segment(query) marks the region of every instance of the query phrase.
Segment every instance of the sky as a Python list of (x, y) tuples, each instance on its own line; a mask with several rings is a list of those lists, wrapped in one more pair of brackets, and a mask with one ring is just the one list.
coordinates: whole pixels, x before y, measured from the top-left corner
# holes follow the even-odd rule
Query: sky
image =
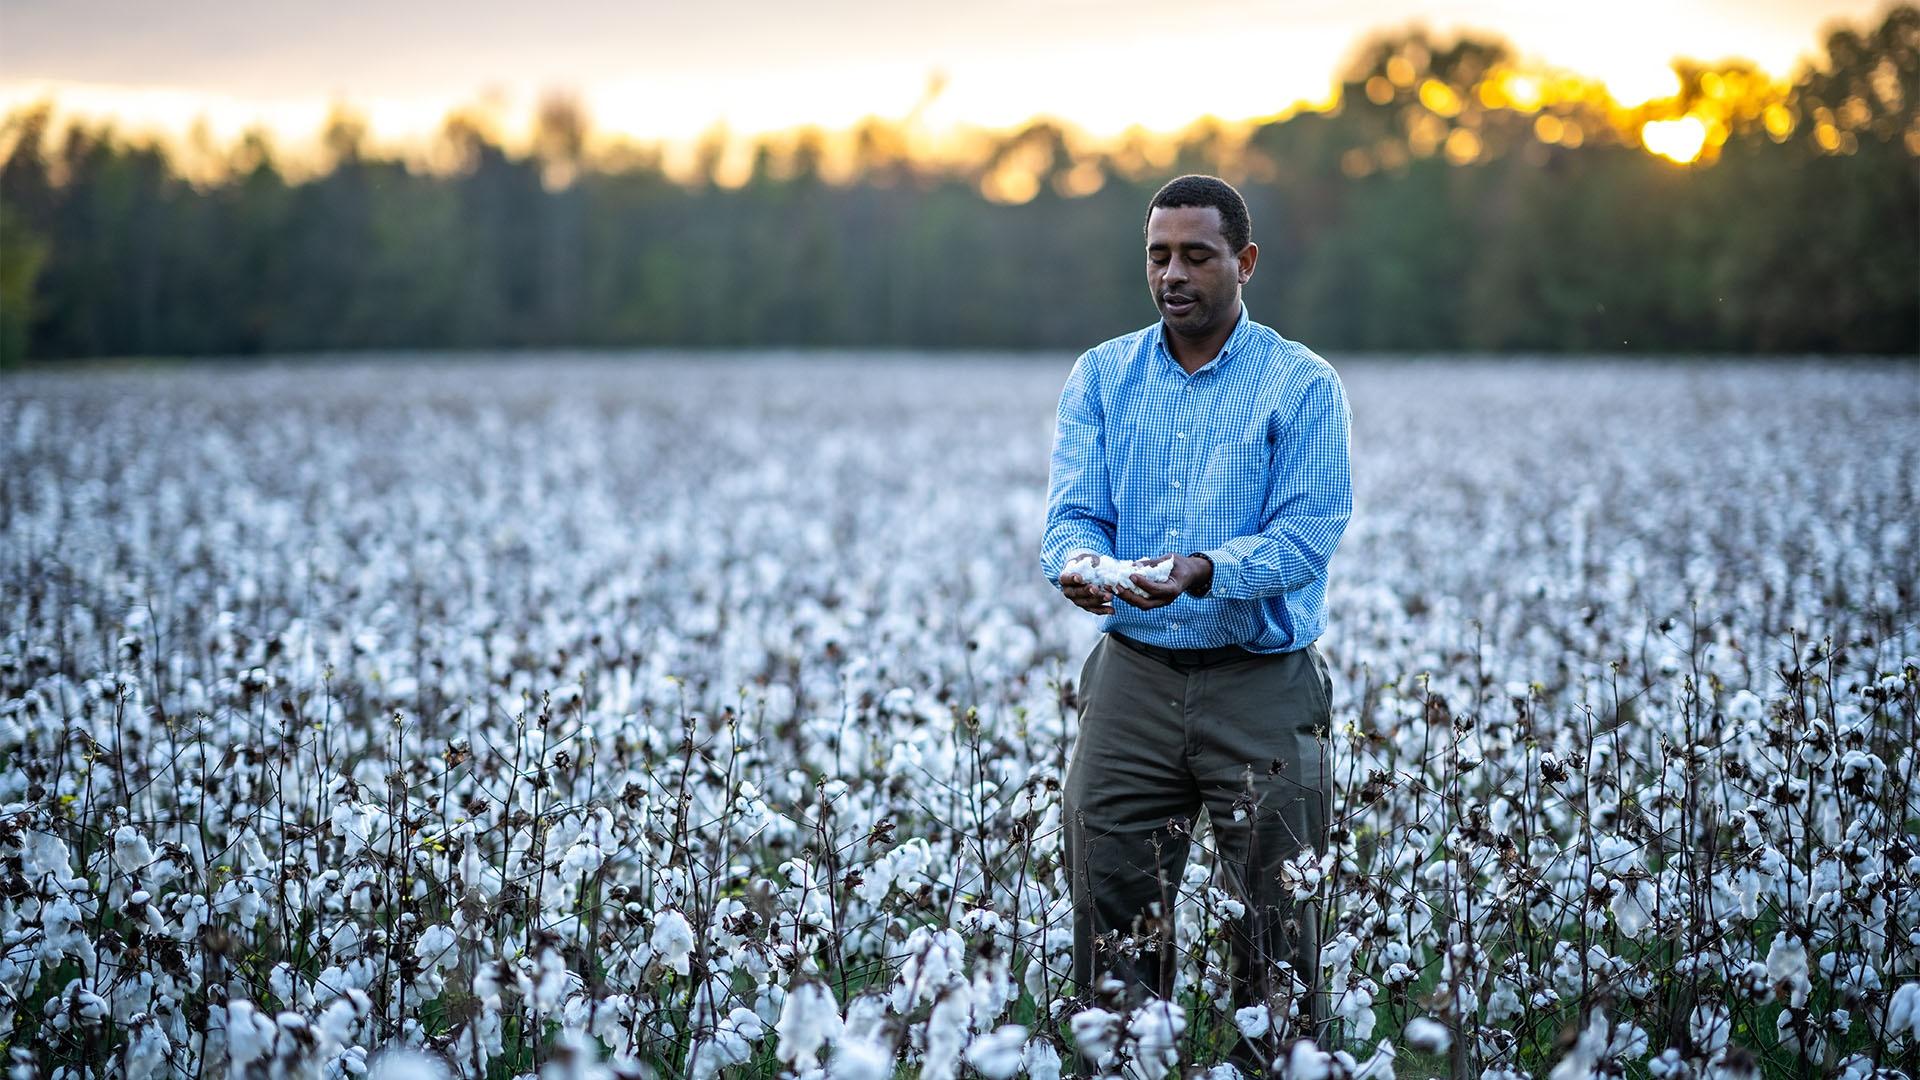
[(1419, 24), (1444, 36), (1467, 30), (1498, 34), (1528, 59), (1604, 79), (1617, 98), (1631, 105), (1672, 91), (1671, 59), (1748, 60), (1781, 77), (1816, 50), (1831, 22), (1877, 23), (1887, 0), (1365, 0), (1151, 3), (1141, 0), (933, 3), (922, 0), (540, 0), (369, 0), (213, 2), (200, 0), (0, 0), (0, 110), (51, 96), (65, 111), (117, 118), (126, 129), (180, 134), (199, 117), (220, 140), (262, 124), (282, 138), (312, 137), (336, 103), (366, 114), (375, 139), (401, 140), (430, 135), (452, 108), (486, 103), (510, 130), (550, 91), (571, 91), (585, 104), (596, 129), (650, 140), (685, 141), (720, 124), (739, 136), (812, 125), (841, 130), (870, 115), (915, 119), (933, 130), (968, 125), (999, 128), (1047, 115), (1095, 135), (1116, 135), (1132, 125), (1171, 131), (1205, 115), (1241, 121), (1321, 99), (1367, 33)]

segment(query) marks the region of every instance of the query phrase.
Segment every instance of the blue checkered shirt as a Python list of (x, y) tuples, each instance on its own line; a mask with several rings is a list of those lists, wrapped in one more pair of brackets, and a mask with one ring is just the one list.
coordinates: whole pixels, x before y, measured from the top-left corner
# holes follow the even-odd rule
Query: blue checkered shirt
[(1130, 559), (1203, 551), (1214, 563), (1212, 582), (1204, 598), (1185, 594), (1166, 606), (1146, 612), (1117, 599), (1100, 627), (1167, 648), (1201, 648), (1237, 644), (1263, 654), (1300, 649), (1313, 642), (1325, 627), (1324, 600), (1328, 564), (1352, 512), (1348, 446), (1350, 414), (1341, 381), (1331, 366), (1310, 350), (1249, 319), (1243, 304), (1237, 325), (1218, 356), (1189, 376), (1164, 344), (1161, 323), (1106, 342), (1080, 355), (1062, 391), (1051, 458), (1047, 520), (1041, 549), (1041, 569), (1055, 586), (1066, 563), (1076, 553), (1089, 552)]

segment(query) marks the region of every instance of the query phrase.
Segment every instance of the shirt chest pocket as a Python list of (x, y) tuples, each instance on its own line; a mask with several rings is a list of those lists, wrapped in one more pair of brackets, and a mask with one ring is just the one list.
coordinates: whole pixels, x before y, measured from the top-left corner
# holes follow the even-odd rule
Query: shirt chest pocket
[(1236, 534), (1258, 528), (1271, 483), (1273, 446), (1263, 438), (1217, 443), (1210, 449), (1197, 487), (1203, 513), (1215, 523), (1232, 526)]

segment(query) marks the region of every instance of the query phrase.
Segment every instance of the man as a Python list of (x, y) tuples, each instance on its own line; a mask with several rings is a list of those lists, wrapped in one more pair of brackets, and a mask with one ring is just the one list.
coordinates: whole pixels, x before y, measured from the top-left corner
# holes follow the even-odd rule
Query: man
[[(1171, 912), (1188, 856), (1190, 824), (1206, 808), (1227, 885), (1246, 908), (1231, 933), (1236, 1000), (1274, 1005), (1275, 1036), (1236, 1050), (1236, 1060), (1270, 1062), (1290, 1003), (1301, 1014), (1294, 1035), (1324, 1015), (1319, 994), (1293, 995), (1294, 975), (1310, 990), (1318, 973), (1315, 911), (1295, 902), (1286, 862), (1305, 848), (1325, 852), (1330, 799), (1326, 746), (1331, 684), (1314, 642), (1323, 630), (1326, 568), (1351, 513), (1348, 405), (1337, 373), (1312, 351), (1249, 319), (1240, 297), (1259, 256), (1242, 196), (1217, 177), (1184, 176), (1167, 183), (1150, 202), (1145, 228), (1147, 282), (1162, 319), (1148, 328), (1105, 342), (1080, 356), (1061, 393), (1041, 565), (1069, 601), (1102, 618), (1104, 635), (1081, 669), (1081, 723), (1066, 777), (1067, 854), (1074, 911), (1074, 977), (1085, 991), (1110, 974), (1135, 998), (1172, 990)], [(1062, 572), (1076, 555), (1172, 561), (1165, 583), (1132, 576), (1143, 596)]]

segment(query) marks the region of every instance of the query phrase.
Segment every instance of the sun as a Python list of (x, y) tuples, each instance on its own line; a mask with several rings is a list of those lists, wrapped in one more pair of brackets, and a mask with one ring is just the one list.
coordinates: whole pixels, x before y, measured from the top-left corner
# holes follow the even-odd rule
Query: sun
[(1708, 133), (1706, 125), (1697, 117), (1689, 115), (1672, 120), (1650, 121), (1643, 125), (1640, 133), (1643, 144), (1649, 151), (1681, 164), (1691, 163), (1698, 158), (1707, 140)]

